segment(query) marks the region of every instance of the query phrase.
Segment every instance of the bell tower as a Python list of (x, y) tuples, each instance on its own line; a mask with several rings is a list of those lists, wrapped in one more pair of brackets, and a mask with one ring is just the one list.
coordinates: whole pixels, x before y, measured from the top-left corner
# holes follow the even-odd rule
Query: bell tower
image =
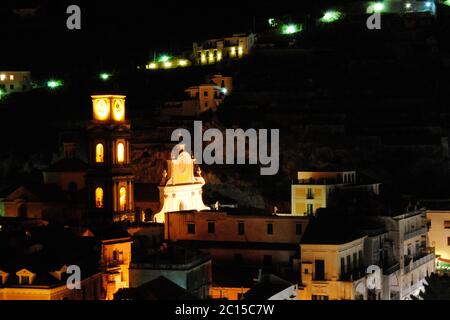
[(201, 171), (199, 166), (194, 173), (194, 165), (195, 161), (185, 149), (184, 145), (177, 145), (178, 156), (167, 161), (167, 167), (168, 171), (164, 170), (162, 174), (162, 179), (159, 186), (160, 198), (160, 211), (154, 215), (154, 222), (165, 223), (166, 213), (188, 210), (211, 210), (203, 202), (202, 196), (203, 192), (202, 188), (205, 183), (205, 181), (201, 175)]
[(131, 134), (131, 124), (125, 117), (125, 96), (119, 95), (92, 95), (93, 119), (89, 121), (87, 127), (89, 143), (89, 166), (86, 179), (89, 193), (89, 217), (92, 223), (109, 224), (107, 223), (125, 221), (134, 222), (134, 191), (133, 184), (134, 178), (131, 168), (130, 142)]

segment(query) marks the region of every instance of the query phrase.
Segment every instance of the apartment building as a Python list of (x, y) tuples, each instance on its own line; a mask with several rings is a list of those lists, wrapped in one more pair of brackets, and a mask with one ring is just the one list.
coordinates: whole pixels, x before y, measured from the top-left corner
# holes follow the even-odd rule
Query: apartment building
[(349, 197), (357, 197), (362, 194), (371, 194), (378, 195), (379, 191), (380, 183), (369, 177), (355, 171), (299, 171), (296, 178), (291, 187), (291, 212), (295, 215), (315, 215), (318, 209), (336, 205), (344, 196)]
[(28, 71), (0, 71), (0, 90), (3, 94), (7, 94), (17, 92), (23, 92), (31, 90), (31, 73)]
[(256, 36), (252, 33), (248, 34), (234, 34), (229, 37), (218, 38), (205, 40), (193, 43), (193, 53), (196, 63), (203, 65), (221, 62), (222, 60), (237, 59), (241, 58), (249, 54), (256, 41)]

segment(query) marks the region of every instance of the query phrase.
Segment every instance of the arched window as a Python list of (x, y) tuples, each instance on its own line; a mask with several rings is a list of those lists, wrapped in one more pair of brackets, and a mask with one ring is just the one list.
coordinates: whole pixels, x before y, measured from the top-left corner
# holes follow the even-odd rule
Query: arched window
[(102, 188), (98, 187), (95, 191), (95, 204), (96, 208), (103, 208), (104, 206), (104, 193)]
[(103, 144), (99, 143), (96, 146), (96, 162), (99, 163), (103, 163), (104, 161), (104, 149)]
[(126, 210), (127, 192), (126, 188), (125, 187), (121, 187), (119, 191), (119, 203), (120, 211), (124, 211)]
[(117, 146), (117, 161), (120, 163), (124, 162), (125, 154), (124, 145), (121, 141)]

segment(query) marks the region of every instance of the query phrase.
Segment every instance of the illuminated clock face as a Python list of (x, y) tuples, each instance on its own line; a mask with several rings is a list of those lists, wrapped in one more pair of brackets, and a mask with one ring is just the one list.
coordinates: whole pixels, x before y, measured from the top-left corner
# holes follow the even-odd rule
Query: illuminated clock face
[(123, 102), (119, 100), (116, 100), (114, 103), (113, 114), (114, 120), (119, 121), (123, 121), (125, 117), (125, 110)]
[(108, 105), (106, 101), (104, 100), (98, 100), (95, 107), (95, 111), (97, 119), (101, 120), (105, 120), (108, 118), (109, 112)]

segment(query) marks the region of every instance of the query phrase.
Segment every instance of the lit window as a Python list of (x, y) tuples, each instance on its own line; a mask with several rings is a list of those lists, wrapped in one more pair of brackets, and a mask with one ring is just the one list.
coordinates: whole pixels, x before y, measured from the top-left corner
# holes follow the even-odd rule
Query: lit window
[(99, 163), (103, 163), (104, 161), (104, 149), (103, 144), (100, 143), (96, 145), (96, 162)]
[(238, 51), (239, 56), (242, 56), (243, 54), (243, 49), (244, 48), (240, 47), (239, 46)]
[(96, 187), (95, 194), (96, 208), (103, 208), (104, 206), (104, 193), (102, 188), (98, 187), (97, 189)]
[(9, 78), (12, 82), (14, 79), (14, 75), (10, 75)]
[(127, 192), (125, 187), (121, 187), (119, 191), (119, 199), (120, 211), (125, 211), (126, 209)]
[(231, 49), (231, 55), (233, 58), (236, 54), (236, 49), (237, 48), (233, 47)]
[(3, 81), (6, 79), (6, 75), (4, 74), (0, 74), (0, 80)]
[(123, 163), (124, 161), (124, 145), (121, 141), (119, 144), (118, 142), (117, 149), (117, 160), (119, 163)]

